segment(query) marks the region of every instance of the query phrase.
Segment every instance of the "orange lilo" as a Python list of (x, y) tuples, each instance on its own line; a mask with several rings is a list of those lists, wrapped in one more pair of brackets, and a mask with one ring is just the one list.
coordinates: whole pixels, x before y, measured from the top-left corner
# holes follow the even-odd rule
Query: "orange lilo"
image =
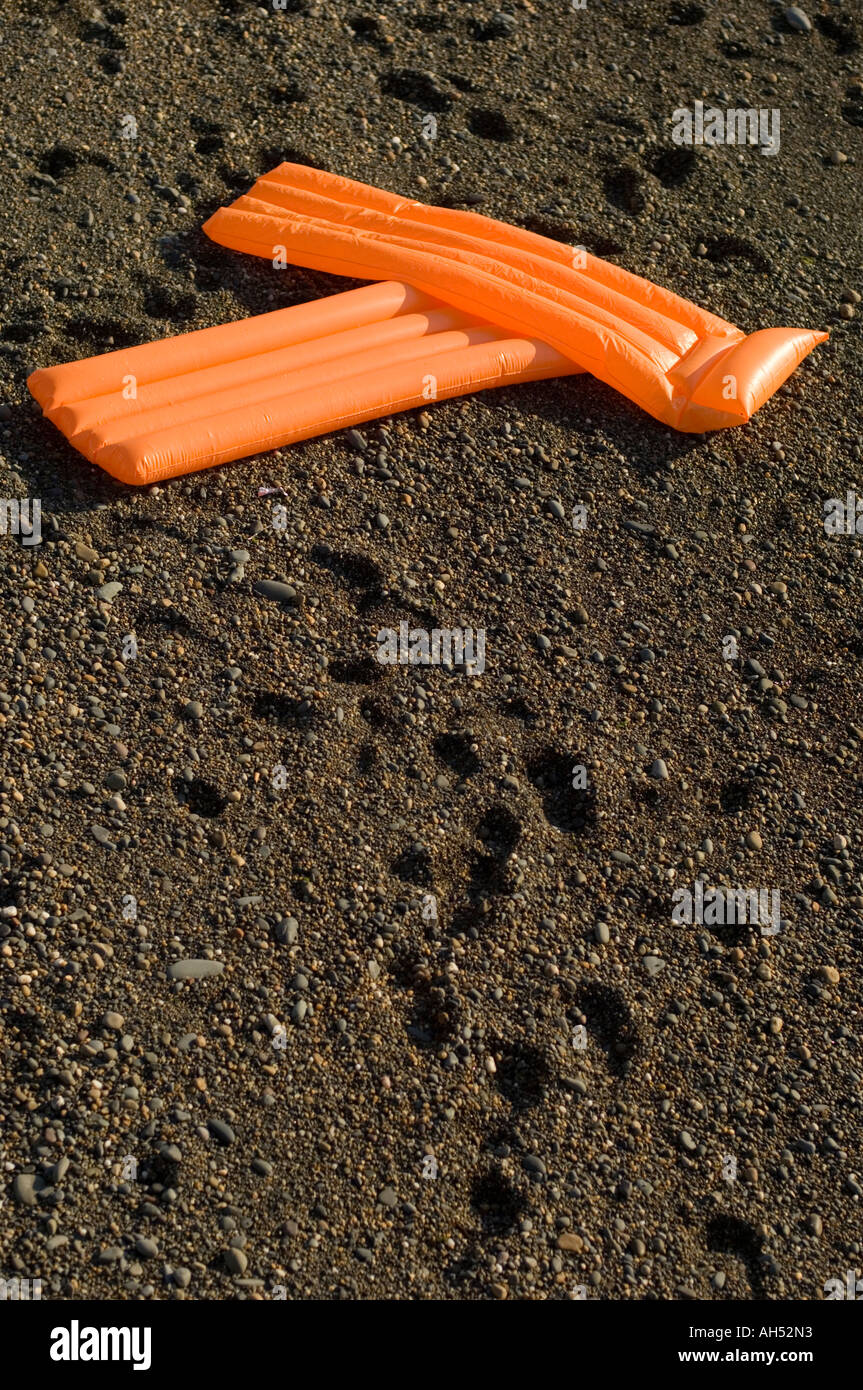
[(747, 337), (742, 331), (675, 295), (585, 252), (474, 213), (430, 207), (363, 184), (304, 166), (282, 164), (204, 225), (210, 238), (231, 248), (377, 283), (311, 303), (32, 373), (27, 383), (46, 414), (84, 456), (124, 482), (140, 484), (178, 476), (437, 400), (497, 386), (589, 370), (669, 426), (696, 433), (745, 422), (827, 334), (797, 329), (767, 329)]

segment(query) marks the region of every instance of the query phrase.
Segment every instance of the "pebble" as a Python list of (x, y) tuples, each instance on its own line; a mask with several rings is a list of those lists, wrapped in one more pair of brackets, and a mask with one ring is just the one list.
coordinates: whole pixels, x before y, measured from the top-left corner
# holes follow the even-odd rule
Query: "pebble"
[(232, 1246), (225, 1251), (224, 1258), (226, 1267), (229, 1273), (235, 1275), (243, 1275), (248, 1267), (248, 1258), (244, 1252), (240, 1249)]
[(171, 963), (168, 967), (168, 977), (177, 980), (198, 980), (219, 975), (224, 971), (226, 965), (222, 961), (203, 959), (186, 958)]
[(113, 1031), (122, 1032), (124, 1025), (124, 1017), (117, 1012), (109, 1011), (102, 1017), (102, 1026)]
[(214, 1117), (209, 1117), (207, 1123), (210, 1131), (217, 1140), (224, 1145), (230, 1145), (235, 1141), (236, 1137), (235, 1133), (231, 1127), (226, 1122)]
[(650, 777), (656, 780), (668, 780), (669, 775), (665, 761), (661, 758), (657, 758), (653, 762), (649, 771)]
[(273, 930), (277, 940), (282, 944), (292, 945), (296, 942), (299, 930), (299, 925), (296, 919), (292, 917), (287, 917), (278, 922)]
[(791, 28), (798, 32), (805, 33), (810, 33), (812, 29), (812, 24), (807, 14), (800, 8), (796, 6), (789, 6), (784, 11), (784, 18)]
[(33, 1173), (20, 1173), (15, 1176), (13, 1183), (13, 1195), (16, 1201), (22, 1205), (31, 1206), (37, 1205), (37, 1175)]
[(579, 1095), (585, 1095), (588, 1089), (587, 1084), (584, 1078), (580, 1076), (574, 1077), (564, 1077), (561, 1077), (561, 1085), (567, 1090)]
[(109, 581), (98, 588), (96, 592), (98, 597), (104, 602), (111, 603), (116, 596), (123, 590), (123, 584), (117, 581)]
[(253, 587), (254, 592), (267, 599), (287, 604), (295, 604), (297, 600), (297, 592), (294, 587), (284, 582), (272, 580), (262, 580), (256, 582)]
[(751, 829), (745, 836), (744, 844), (747, 849), (754, 852), (760, 851), (763, 847), (763, 843), (762, 838), (759, 832)]

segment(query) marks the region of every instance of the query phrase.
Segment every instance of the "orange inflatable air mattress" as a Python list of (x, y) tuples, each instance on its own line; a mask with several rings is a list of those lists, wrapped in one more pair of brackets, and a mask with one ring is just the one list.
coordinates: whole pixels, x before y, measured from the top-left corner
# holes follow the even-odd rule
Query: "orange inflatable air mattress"
[(384, 282), (241, 321), (34, 372), (27, 383), (45, 414), (83, 455), (116, 478), (128, 483), (143, 484), (181, 475), (466, 392), (577, 372), (576, 365), (536, 338), (519, 337), (434, 300), (402, 283)]
[(306, 166), (284, 164), (258, 180), (251, 192), (211, 216), (204, 229), (213, 240), (240, 251), (380, 283), (238, 322), (35, 372), (27, 383), (46, 414), (82, 454), (120, 480), (140, 484), (177, 476), (433, 401), (491, 387), (589, 370), (667, 425), (694, 433), (746, 422), (826, 333), (778, 327), (749, 335), (684, 299), (585, 252), (474, 213), (436, 208)]
[(452, 305), (516, 333), (534, 334), (565, 356), (626, 395), (660, 421), (686, 432), (701, 432), (743, 423), (770, 397), (825, 334), (806, 329), (772, 328), (749, 335), (675, 294), (577, 249), (475, 213), (432, 207), (321, 170), (285, 163), (257, 181), (250, 193), (215, 213), (203, 228), (212, 239), (226, 246), (271, 258), (283, 249), (291, 263), (363, 279), (396, 276)]

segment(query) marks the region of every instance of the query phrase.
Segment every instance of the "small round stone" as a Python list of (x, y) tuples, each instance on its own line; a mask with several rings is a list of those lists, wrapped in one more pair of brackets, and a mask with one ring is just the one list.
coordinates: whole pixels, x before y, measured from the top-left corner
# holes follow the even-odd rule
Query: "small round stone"
[(232, 1246), (227, 1249), (224, 1256), (225, 1264), (227, 1269), (230, 1274), (239, 1276), (243, 1275), (248, 1267), (248, 1258), (244, 1252), (240, 1249)]

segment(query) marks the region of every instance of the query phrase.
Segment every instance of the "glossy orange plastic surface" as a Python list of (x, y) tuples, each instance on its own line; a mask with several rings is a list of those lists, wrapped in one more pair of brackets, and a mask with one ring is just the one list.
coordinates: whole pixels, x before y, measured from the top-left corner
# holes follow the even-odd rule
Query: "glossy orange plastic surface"
[(46, 414), (85, 457), (124, 482), (140, 484), (177, 476), (437, 400), (500, 385), (589, 371), (667, 425), (691, 433), (745, 423), (827, 334), (805, 329), (771, 328), (749, 334), (682, 298), (589, 253), (472, 212), (432, 207), (320, 170), (284, 163), (204, 224), (208, 236), (223, 245), (270, 259), (380, 283), (253, 318), (34, 372), (27, 383)]
[(395, 277), (512, 332), (536, 335), (566, 357), (620, 391), (660, 421), (685, 432), (701, 432), (743, 423), (774, 393), (826, 333), (796, 328), (773, 328), (750, 335), (675, 294), (586, 252), (475, 213), (428, 206), (321, 170), (285, 163), (258, 180), (250, 192), (210, 217), (203, 230), (221, 245), (319, 270), (361, 278)]
[(144, 484), (192, 472), (430, 402), (481, 389), (573, 373), (579, 368), (539, 340), (514, 336), (399, 283), (385, 282), (241, 321), (34, 372), (27, 383), (45, 413), (82, 455), (126, 483)]

